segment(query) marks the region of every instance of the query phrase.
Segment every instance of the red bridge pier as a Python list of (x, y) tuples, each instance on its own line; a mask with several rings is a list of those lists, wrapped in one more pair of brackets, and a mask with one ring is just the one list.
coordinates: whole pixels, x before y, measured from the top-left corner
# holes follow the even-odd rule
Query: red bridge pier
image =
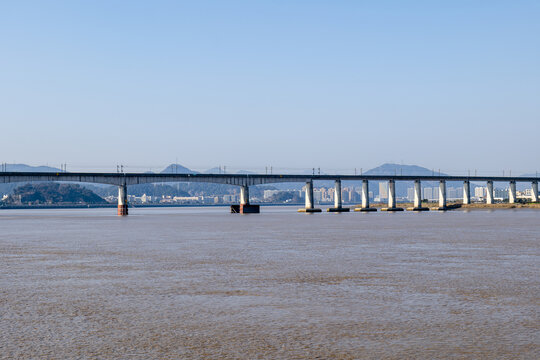
[(249, 202), (249, 187), (246, 185), (242, 185), (240, 193), (240, 205), (231, 205), (231, 213), (249, 214), (260, 213), (260, 205), (251, 205)]
[(121, 216), (127, 216), (128, 214), (127, 190), (127, 185), (124, 184), (119, 186), (118, 200), (118, 215)]

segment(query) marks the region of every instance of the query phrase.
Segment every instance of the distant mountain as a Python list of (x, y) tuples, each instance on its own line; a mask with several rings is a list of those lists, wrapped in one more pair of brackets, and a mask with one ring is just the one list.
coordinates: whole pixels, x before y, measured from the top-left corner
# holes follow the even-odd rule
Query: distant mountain
[[(416, 176), (447, 175), (447, 174), (420, 166), (399, 164), (386, 163), (377, 167), (364, 172), (365, 175), (409, 175)], [(398, 181), (395, 183), (396, 195), (399, 197), (407, 197), (407, 188), (411, 188), (414, 186), (414, 182), (410, 181)], [(380, 193), (379, 188), (381, 183), (386, 186), (387, 181), (370, 181), (370, 189), (375, 195)], [(453, 182), (449, 181), (447, 184), (447, 188), (458, 188), (463, 186), (463, 182)], [(422, 181), (422, 187), (438, 187), (439, 183), (438, 182)], [(471, 190), (473, 193), (476, 186), (477, 185), (471, 184)]]
[[(309, 175), (319, 175), (319, 169), (317, 168), (314, 169), (312, 168), (310, 169), (306, 169), (296, 173), (294, 174)], [(326, 175), (328, 174), (323, 171), (322, 172), (321, 170), (320, 175)]]
[(160, 172), (160, 173), (165, 174), (176, 174), (174, 173), (181, 174), (194, 174), (199, 173), (179, 164), (170, 164), (170, 165)]
[[(6, 171), (9, 172), (59, 172), (62, 170), (57, 168), (46, 166), (32, 166), (24, 164), (6, 164)], [(0, 196), (5, 194), (9, 194), (15, 189), (25, 183), (6, 183), (4, 184), (0, 184)]]
[[(365, 175), (415, 175), (424, 176), (433, 174), (433, 170), (428, 169), (417, 165), (406, 165), (386, 163), (362, 173)], [(407, 196), (407, 189), (414, 186), (412, 181), (400, 181), (396, 183), (396, 195), (399, 197)], [(293, 189), (300, 190), (304, 185), (304, 183), (277, 183), (272, 185), (281, 190), (288, 189)], [(379, 194), (379, 183), (383, 183), (386, 184), (386, 181), (370, 181), (370, 190), (375, 194)], [(344, 181), (342, 185), (344, 187), (362, 187), (362, 181)], [(334, 187), (334, 182), (332, 181), (315, 181), (315, 187)], [(422, 187), (433, 187), (438, 186), (438, 182), (423, 182)], [(313, 168), (299, 172), (298, 174), (303, 175), (313, 175)], [(457, 187), (457, 183), (448, 182), (448, 187)], [(318, 174), (318, 169), (315, 169), (315, 174)], [(321, 175), (326, 175), (326, 173), (321, 171)], [(475, 188), (472, 184), (470, 188)], [(441, 175), (445, 175), (443, 172)]]
[[(229, 172), (225, 172), (226, 169), (224, 169), (220, 167), (213, 167), (213, 168), (203, 171), (204, 174), (232, 174)], [(239, 170), (234, 174), (256, 174), (256, 172), (249, 171), (245, 170)]]
[(62, 170), (57, 168), (46, 166), (32, 166), (24, 164), (6, 164), (6, 171), (11, 172), (59, 172)]
[(223, 170), (219, 167), (213, 167), (213, 168), (206, 170), (202, 173), (207, 174), (222, 174), (223, 172)]
[[(377, 167), (364, 172), (365, 175), (416, 175), (420, 176), (439, 175), (438, 172), (434, 174), (434, 171), (420, 166), (414, 165), (393, 164), (389, 163), (386, 163)], [(445, 175), (447, 174), (441, 173), (440, 175)]]

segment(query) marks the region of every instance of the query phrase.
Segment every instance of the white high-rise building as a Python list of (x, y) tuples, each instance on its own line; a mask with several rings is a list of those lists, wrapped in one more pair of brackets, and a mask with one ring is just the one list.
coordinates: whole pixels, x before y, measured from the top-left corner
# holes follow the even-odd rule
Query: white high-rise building
[(408, 188), (407, 191), (407, 200), (409, 201), (413, 201), (414, 199), (414, 188)]
[(382, 180), (379, 184), (379, 197), (381, 200), (382, 201), (384, 199), (388, 199), (388, 183), (386, 182), (382, 182)]
[(482, 199), (486, 197), (487, 192), (487, 188), (485, 187), (476, 187), (474, 192), (474, 196), (479, 199), (482, 198)]
[(433, 188), (426, 187), (425, 189), (424, 187), (424, 192), (423, 199), (432, 200), (434, 200), (434, 195)]

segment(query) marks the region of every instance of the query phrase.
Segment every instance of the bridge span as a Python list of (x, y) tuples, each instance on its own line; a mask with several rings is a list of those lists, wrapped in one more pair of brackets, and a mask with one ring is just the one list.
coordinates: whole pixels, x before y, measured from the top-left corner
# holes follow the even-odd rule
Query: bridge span
[(265, 184), (292, 182), (305, 182), (305, 208), (298, 210), (305, 212), (321, 212), (315, 206), (313, 194), (313, 181), (335, 181), (334, 207), (328, 210), (336, 212), (349, 211), (349, 209), (342, 206), (341, 191), (341, 181), (362, 181), (361, 199), (363, 204), (356, 211), (376, 211), (369, 204), (369, 181), (388, 181), (388, 207), (382, 209), (388, 211), (402, 211), (403, 209), (397, 206), (395, 187), (395, 181), (414, 181), (414, 196), (413, 207), (407, 210), (417, 211), (428, 210), (422, 206), (421, 181), (439, 182), (439, 210), (447, 210), (446, 195), (446, 181), (463, 181), (463, 204), (471, 204), (470, 187), (470, 182), (486, 182), (487, 191), (486, 202), (491, 205), (494, 201), (493, 182), (507, 182), (509, 186), (509, 202), (513, 203), (517, 200), (516, 191), (516, 182), (526, 182), (531, 184), (532, 202), (538, 202), (538, 187), (539, 177), (483, 176), (459, 176), (437, 175), (426, 176), (412, 175), (304, 175), (282, 174), (187, 174), (121, 173), (50, 172), (0, 172), (0, 183), (27, 182), (55, 182), (59, 181), (70, 182), (93, 183), (115, 185), (119, 187), (118, 206), (118, 215), (124, 216), (128, 214), (127, 186), (150, 183), (177, 182), (202, 182), (234, 185), (240, 187), (240, 204), (231, 206), (232, 212), (247, 213), (259, 213), (259, 206), (250, 204), (249, 197), (249, 186)]

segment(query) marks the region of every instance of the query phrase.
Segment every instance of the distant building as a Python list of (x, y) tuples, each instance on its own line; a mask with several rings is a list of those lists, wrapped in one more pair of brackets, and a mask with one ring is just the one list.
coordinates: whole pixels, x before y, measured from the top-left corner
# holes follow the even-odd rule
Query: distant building
[(414, 188), (408, 188), (407, 191), (407, 200), (409, 201), (413, 201), (414, 199)]
[(326, 199), (322, 199), (329, 202), (333, 202), (334, 200), (334, 193), (336, 191), (332, 188), (330, 188), (326, 193)]
[(503, 189), (495, 188), (494, 191), (494, 198), (500, 200), (504, 200), (509, 198), (508, 191), (508, 189)]
[(318, 190), (314, 190), (313, 192), (314, 200), (320, 203), (322, 200), (322, 191)]
[[(423, 189), (424, 195), (423, 194), (423, 199), (426, 199), (431, 201), (436, 199), (438, 196), (438, 189), (437, 188), (433, 188), (427, 187)], [(436, 190), (437, 190), (437, 191), (433, 191)]]
[(342, 201), (345, 202), (349, 202), (350, 191), (349, 193), (348, 189), (343, 189), (342, 192)]
[(388, 199), (388, 186), (387, 182), (379, 182), (379, 197), (381, 201), (384, 199)]
[(452, 200), (457, 200), (462, 198), (463, 196), (463, 188), (459, 187), (460, 188), (448, 188), (447, 191), (447, 199)]
[(480, 199), (482, 199), (486, 197), (487, 192), (487, 188), (485, 187), (476, 187), (474, 193), (475, 198)]
[(235, 203), (239, 201), (239, 197), (238, 195), (230, 194), (228, 195), (223, 195), (223, 202), (226, 203)]
[(349, 199), (349, 203), (350, 201), (352, 203), (361, 201), (361, 197), (360, 193), (361, 189), (359, 188), (350, 187)]
[(516, 192), (517, 196), (517, 198), (533, 200), (533, 192), (531, 188), (528, 188), (522, 191), (518, 191)]
[(189, 202), (198, 202), (202, 200), (202, 197), (197, 196), (193, 196), (183, 197), (176, 196), (172, 199), (176, 202), (182, 203)]

